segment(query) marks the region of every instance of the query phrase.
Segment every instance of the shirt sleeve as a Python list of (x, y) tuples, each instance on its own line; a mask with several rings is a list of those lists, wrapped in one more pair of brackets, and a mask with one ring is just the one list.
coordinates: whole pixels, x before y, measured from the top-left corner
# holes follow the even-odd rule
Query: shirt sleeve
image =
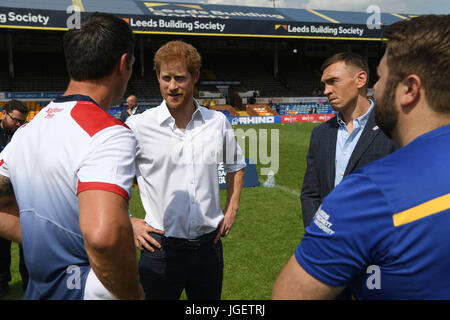
[(103, 190), (113, 192), (121, 196), (128, 201), (130, 200), (132, 183), (135, 173), (134, 159), (136, 148), (136, 142), (134, 136), (130, 130), (121, 126), (115, 126), (104, 130), (93, 138), (92, 144), (89, 152), (80, 164), (77, 175), (78, 181), (76, 194), (86, 190)]
[(245, 157), (244, 156), (242, 150), (236, 140), (233, 129), (231, 125), (224, 115), (224, 139), (223, 148), (224, 162), (223, 160), (224, 166), (224, 171), (228, 173), (231, 172), (235, 172), (240, 170), (246, 167)]
[(2, 151), (0, 154), (0, 175), (4, 176), (5, 177), (10, 178), (9, 172), (7, 164), (7, 154), (9, 149), (7, 145)]
[(316, 213), (311, 224), (307, 228), (303, 239), (295, 251), (295, 256), (299, 264), (311, 275), (317, 279), (331, 286), (347, 286), (356, 278), (370, 265), (379, 263), (382, 258), (388, 251), (393, 226), (392, 221), (392, 213), (384, 196), (377, 186), (367, 177), (361, 174), (355, 173), (345, 179), (326, 197)]

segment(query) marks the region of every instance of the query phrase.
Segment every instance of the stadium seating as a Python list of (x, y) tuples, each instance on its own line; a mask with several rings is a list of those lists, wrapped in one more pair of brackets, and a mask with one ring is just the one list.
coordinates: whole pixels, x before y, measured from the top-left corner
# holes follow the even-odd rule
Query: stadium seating
[(109, 114), (118, 119), (120, 119), (121, 112), (126, 108), (122, 106), (115, 106), (110, 108), (109, 107), (108, 112)]
[[(61, 92), (66, 89), (69, 79), (67, 72), (65, 67), (60, 67), (65, 65), (63, 54), (51, 53), (27, 53), (19, 52), (14, 54), (14, 77), (8, 76), (8, 66), (0, 69), (7, 70), (0, 73), (0, 91), (19, 92), (46, 92)], [(3, 63), (8, 62), (7, 58)]]
[[(222, 52), (218, 50), (211, 50), (206, 53), (202, 52), (203, 64), (200, 75), (200, 80), (233, 81), (240, 84), (234, 86), (228, 97), (228, 103), (243, 111), (245, 107), (235, 93), (255, 90), (259, 92), (259, 97), (292, 97), (309, 96), (320, 87), (320, 64), (323, 58), (308, 57), (308, 63), (296, 56), (280, 56), (278, 60), (278, 75), (274, 78), (274, 59), (272, 53), (257, 52), (247, 55), (240, 52)], [(63, 53), (54, 48), (52, 50), (32, 52), (25, 50), (14, 52), (14, 77), (9, 76), (8, 68), (8, 56), (6, 52), (0, 50), (0, 63), (4, 63), (0, 70), (0, 92), (62, 92), (66, 89), (69, 79), (66, 69)], [(161, 100), (161, 96), (158, 82), (151, 65), (155, 49), (163, 42), (163, 39), (152, 42), (144, 51), (145, 71), (141, 64), (141, 56), (137, 56), (132, 75), (125, 96), (132, 94), (136, 95), (140, 101), (147, 100)], [(308, 113), (308, 109), (313, 110), (314, 106), (303, 106), (288, 105), (280, 107), (280, 114), (303, 114)], [(199, 85), (196, 89), (196, 93), (202, 90), (213, 92), (219, 92), (215, 86), (207, 86)], [(316, 106), (318, 113), (329, 113), (333, 112), (323, 104)], [(116, 115), (120, 113), (121, 109), (113, 109), (112, 114)], [(41, 39), (35, 42), (51, 43)], [(264, 114), (263, 110), (257, 114)], [(25, 40), (30, 42), (30, 37)], [(32, 111), (30, 118), (34, 115)], [(272, 113), (266, 109), (267, 113)]]
[[(332, 107), (328, 103), (320, 104), (308, 103), (310, 104), (284, 104), (280, 105), (280, 115), (298, 115), (315, 113), (320, 114), (327, 114), (334, 113), (334, 111)], [(313, 112), (315, 108), (316, 112)]]
[(247, 107), (247, 113), (251, 116), (267, 116), (278, 115), (278, 113), (266, 104), (249, 104)]
[(230, 105), (215, 105), (217, 106), (212, 106), (208, 108), (211, 110), (215, 110), (221, 112), (227, 116), (233, 116), (231, 117), (239, 116), (238, 112)]

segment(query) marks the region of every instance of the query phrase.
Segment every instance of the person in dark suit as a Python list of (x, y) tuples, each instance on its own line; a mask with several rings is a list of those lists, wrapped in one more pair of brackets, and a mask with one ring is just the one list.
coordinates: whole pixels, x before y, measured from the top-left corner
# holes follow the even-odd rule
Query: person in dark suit
[(337, 113), (335, 117), (313, 129), (310, 140), (310, 144), (307, 156), (307, 166), (302, 186), (301, 195), (302, 216), (305, 228), (310, 224), (322, 201), (341, 180), (353, 171), (396, 150), (398, 145), (383, 134), (376, 124), (373, 109), (373, 101), (367, 99), (367, 88), (369, 72), (367, 62), (358, 54), (345, 52), (336, 54), (325, 61), (322, 66), (322, 82), (325, 86), (324, 93), (328, 98), (331, 105)]
[(126, 100), (127, 108), (126, 108), (122, 111), (120, 116), (120, 120), (125, 123), (128, 117), (132, 115), (137, 114), (144, 112), (147, 108), (142, 108), (138, 105), (137, 101), (137, 97), (134, 95), (130, 95)]
[[(310, 144), (307, 156), (307, 166), (300, 195), (302, 210), (302, 217), (305, 228), (310, 224), (322, 201), (342, 180), (346, 176), (355, 170), (396, 150), (399, 146), (387, 137), (378, 127), (375, 122), (374, 103), (367, 99), (367, 89), (369, 73), (369, 68), (364, 58), (354, 53), (345, 52), (334, 55), (326, 60), (322, 66), (322, 82), (325, 86), (324, 92), (333, 108), (337, 113), (335, 117), (313, 129), (310, 140)], [(346, 289), (335, 299), (342, 300), (351, 299), (350, 289)]]

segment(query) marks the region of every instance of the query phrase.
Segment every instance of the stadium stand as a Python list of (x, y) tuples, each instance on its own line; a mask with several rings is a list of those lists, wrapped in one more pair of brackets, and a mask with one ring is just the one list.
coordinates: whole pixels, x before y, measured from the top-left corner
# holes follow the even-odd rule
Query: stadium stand
[[(200, 80), (231, 81), (236, 84), (231, 85), (227, 95), (223, 95), (226, 104), (232, 106), (234, 111), (246, 116), (246, 102), (237, 95), (241, 92), (259, 91), (258, 97), (276, 98), (281, 97), (311, 97), (321, 88), (320, 79), (320, 65), (325, 58), (338, 51), (355, 51), (367, 56), (372, 75), (369, 87), (376, 81), (375, 67), (382, 53), (382, 45), (376, 42), (292, 39), (266, 39), (239, 37), (198, 37), (177, 35), (176, 38), (189, 42), (199, 49), (203, 59)], [(0, 92), (63, 92), (69, 80), (65, 65), (61, 44), (62, 32), (54, 31), (39, 31), (19, 29), (1, 29), (0, 34)], [(161, 102), (160, 90), (153, 68), (153, 55), (160, 46), (175, 37), (164, 35), (143, 35), (137, 34), (135, 55), (136, 59), (132, 76), (125, 95), (134, 94), (139, 98), (139, 102), (149, 107), (157, 105)], [(299, 104), (279, 104), (279, 114), (333, 113), (332, 108), (324, 102), (313, 105)], [(201, 91), (220, 92), (216, 86), (199, 84), (195, 92), (198, 98)], [(111, 108), (110, 113), (116, 117), (124, 109), (122, 105)], [(11, 44), (14, 70), (10, 69), (10, 56), (8, 40)], [(48, 1), (47, 5), (61, 5), (56, 1)], [(265, 109), (271, 109), (276, 112), (275, 107)], [(34, 110), (29, 117), (33, 118)], [(16, 4), (11, 0), (11, 6)], [(45, 104), (41, 101), (34, 102)]]
[(256, 90), (260, 91), (262, 96), (270, 97), (271, 96), (295, 96), (296, 94), (290, 90), (278, 80), (273, 78), (273, 74), (270, 67), (274, 64), (270, 57), (256, 56), (227, 55), (215, 54), (209, 54), (206, 59), (210, 69), (214, 70), (214, 72), (216, 79), (224, 81), (238, 81), (242, 83), (243, 91), (250, 90), (248, 91)]
[(208, 108), (211, 110), (215, 110), (221, 112), (225, 115), (234, 117), (239, 116), (239, 113), (230, 105), (218, 105), (214, 106)]
[(319, 114), (329, 114), (334, 113), (334, 111), (329, 103), (321, 104), (307, 103), (309, 104), (284, 104), (280, 105), (280, 115), (299, 115), (316, 113)]
[(253, 116), (268, 116), (277, 115), (279, 114), (268, 105), (264, 104), (250, 104), (248, 105), (247, 106), (247, 111), (248, 115)]
[[(64, 91), (67, 86), (69, 80), (65, 66), (64, 58), (62, 53), (17, 52), (14, 56), (14, 77), (9, 76), (7, 72), (2, 72), (0, 75), (1, 79), (0, 84), (0, 91), (20, 92), (27, 91), (45, 92), (46, 91)], [(9, 68), (0, 68), (6, 70)]]

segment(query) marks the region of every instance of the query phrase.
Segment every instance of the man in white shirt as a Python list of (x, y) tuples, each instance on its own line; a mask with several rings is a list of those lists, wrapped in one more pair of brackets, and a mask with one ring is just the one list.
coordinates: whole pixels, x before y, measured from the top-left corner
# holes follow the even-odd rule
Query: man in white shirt
[(134, 173), (134, 154), (136, 142), (133, 134), (124, 124), (107, 113), (108, 108), (121, 100), (131, 76), (134, 59), (134, 37), (128, 24), (121, 19), (110, 14), (94, 13), (82, 24), (81, 28), (68, 31), (64, 36), (63, 45), (70, 81), (65, 93), (39, 112), (31, 122), (19, 128), (11, 141), (0, 155), (0, 236), (22, 243), (29, 279), (24, 299), (143, 299), (144, 293), (138, 280), (136, 252), (133, 242), (133, 232), (128, 213), (128, 205)]
[[(142, 251), (139, 267), (140, 280), (148, 299), (178, 299), (185, 288), (188, 299), (220, 299), (223, 274), (223, 258), (220, 238), (228, 235), (235, 221), (244, 177), (245, 160), (241, 150), (235, 139), (232, 127), (223, 114), (201, 107), (193, 97), (194, 84), (199, 80), (201, 58), (195, 47), (180, 41), (172, 41), (161, 47), (155, 55), (155, 69), (164, 101), (160, 106), (130, 117), (126, 122), (137, 138), (136, 157), (136, 174), (142, 202), (146, 212), (145, 219), (132, 218), (136, 246)], [(217, 165), (224, 161), (227, 186), (227, 200), (223, 214), (220, 205)]]

